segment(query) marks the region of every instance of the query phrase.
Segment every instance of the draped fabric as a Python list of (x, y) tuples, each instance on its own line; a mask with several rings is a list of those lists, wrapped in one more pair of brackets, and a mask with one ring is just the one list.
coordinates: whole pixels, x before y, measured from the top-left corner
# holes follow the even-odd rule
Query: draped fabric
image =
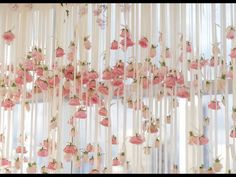
[(236, 172), (236, 100), (235, 62), (236, 56), (235, 26), (236, 22), (235, 4), (77, 4), (69, 3), (47, 4), (20, 4), (0, 4), (0, 103), (0, 173), (225, 173)]

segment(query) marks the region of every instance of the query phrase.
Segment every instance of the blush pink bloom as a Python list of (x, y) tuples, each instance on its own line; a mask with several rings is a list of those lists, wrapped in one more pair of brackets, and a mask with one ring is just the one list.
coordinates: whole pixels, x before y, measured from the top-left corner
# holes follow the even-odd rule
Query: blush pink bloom
[(109, 91), (107, 86), (103, 85), (105, 84), (100, 84), (98, 88), (98, 92), (99, 92), (103, 95), (108, 95), (108, 91)]
[(177, 94), (176, 95), (181, 98), (189, 98), (190, 94), (187, 88), (183, 87), (182, 87), (177, 90)]
[(50, 87), (57, 86), (59, 84), (60, 80), (59, 76), (57, 75), (55, 75), (55, 76), (49, 79), (48, 83)]
[(192, 49), (191, 43), (188, 41), (186, 43), (186, 52), (191, 53)]
[[(190, 68), (193, 69), (198, 69), (198, 61), (191, 61), (189, 65)], [(200, 61), (199, 63), (199, 67), (201, 68)]]
[(142, 37), (139, 41), (139, 45), (143, 48), (147, 48), (148, 46), (148, 39), (146, 37)]
[(63, 151), (66, 153), (73, 155), (75, 155), (76, 154), (78, 150), (77, 150), (76, 146), (71, 143), (68, 145), (67, 144)]
[(180, 62), (183, 62), (183, 54), (182, 51), (178, 59)]
[(74, 113), (74, 117), (76, 118), (85, 119), (87, 118), (87, 114), (86, 110), (82, 109), (80, 109)]
[(43, 147), (37, 152), (39, 153), (37, 153), (39, 157), (47, 157), (48, 155), (48, 150)]
[(18, 85), (23, 85), (24, 83), (24, 82), (22, 77), (18, 77), (15, 79), (15, 83)]
[(93, 146), (90, 142), (88, 145), (87, 143), (86, 150), (88, 152), (92, 152), (94, 147)]
[(48, 88), (48, 82), (44, 80), (42, 80), (39, 78), (38, 78), (35, 83), (36, 83), (37, 86), (42, 90), (47, 90)]
[(219, 65), (219, 60), (216, 59), (216, 62), (213, 56), (210, 60), (209, 65), (209, 66), (213, 67)]
[(56, 50), (56, 57), (63, 57), (65, 53), (64, 54), (64, 50), (60, 47), (59, 46)]
[(15, 36), (11, 31), (10, 29), (9, 31), (5, 32), (4, 33), (2, 37), (3, 37), (4, 41), (8, 44), (9, 44), (14, 40)]
[(165, 81), (166, 87), (171, 88), (175, 86), (176, 82), (176, 77), (175, 77), (171, 75), (167, 77)]
[(104, 127), (108, 127), (109, 122), (108, 118), (103, 118), (101, 122), (100, 120), (100, 124), (104, 126)]
[(209, 139), (203, 135), (200, 137), (199, 138), (199, 144), (202, 145), (206, 145), (209, 141)]
[(107, 116), (107, 112), (108, 113), (106, 108), (105, 107), (101, 107), (99, 110), (98, 114), (101, 116)]
[(85, 37), (84, 40), (84, 45), (85, 49), (89, 50), (91, 47), (91, 43), (88, 38), (89, 37)]
[(126, 75), (127, 78), (135, 78), (136, 76), (136, 71), (135, 73), (133, 69), (129, 70), (127, 70)]
[(116, 136), (113, 135), (112, 138), (112, 144), (114, 145), (118, 144), (118, 142)]
[(234, 27), (230, 26), (226, 29), (226, 38), (229, 39), (234, 39), (235, 35), (235, 31)]
[(111, 44), (111, 50), (117, 50), (119, 48), (118, 43), (118, 41), (114, 40), (113, 41)]
[(171, 54), (169, 48), (166, 48), (166, 58), (171, 58)]
[(10, 166), (11, 164), (11, 162), (5, 158), (1, 158), (0, 162), (0, 166)]
[(227, 77), (231, 79), (233, 79), (233, 71), (230, 69), (227, 73)]
[(113, 158), (112, 165), (113, 166), (117, 166), (121, 165), (121, 163), (118, 159), (117, 156), (114, 160)]
[(143, 85), (143, 89), (145, 89), (149, 88), (150, 82), (148, 79), (149, 78), (143, 77), (145, 78), (142, 78)]
[(75, 94), (74, 96), (70, 98), (69, 103), (69, 105), (73, 106), (77, 106), (81, 103), (80, 102), (79, 96), (78, 98)]
[(158, 73), (158, 74), (154, 76), (153, 81), (154, 86), (156, 84), (157, 84), (161, 83), (164, 79), (164, 75), (163, 75), (160, 73)]
[(138, 144), (136, 145), (141, 144), (145, 141), (144, 138), (143, 139), (140, 135), (136, 134), (135, 136), (131, 137), (129, 142), (133, 144)]
[(9, 109), (13, 109), (11, 108), (14, 107), (15, 104), (11, 99), (7, 98), (3, 100), (1, 104), (2, 108), (3, 106), (5, 110)]
[(115, 87), (119, 87), (123, 85), (123, 80), (121, 79), (115, 79), (112, 81), (112, 85)]
[(122, 86), (117, 88), (116, 88), (113, 93), (114, 96), (123, 96), (124, 92), (124, 87)]
[(88, 73), (88, 77), (90, 80), (94, 80), (98, 78), (99, 76), (97, 72), (93, 70), (89, 72)]
[(96, 88), (96, 81), (94, 80), (90, 80), (87, 84), (88, 89), (89, 88), (94, 88), (92, 89)]
[(236, 48), (233, 48), (231, 51), (230, 55), (228, 55), (232, 58), (236, 58)]
[(34, 67), (34, 63), (33, 60), (29, 59), (26, 59), (23, 64), (24, 69), (28, 71), (32, 71)]
[[(127, 40), (123, 39), (120, 41), (120, 43), (122, 46), (123, 50), (126, 49), (126, 48), (131, 47), (134, 46), (135, 43), (129, 38), (127, 38), (125, 39)], [(125, 42), (126, 41), (126, 47), (125, 49)]]
[(211, 101), (208, 105), (208, 108), (214, 110), (216, 110), (220, 109), (219, 101), (213, 101), (215, 100)]
[(32, 50), (31, 57), (37, 61), (39, 62), (43, 60), (44, 60), (44, 56), (41, 50), (42, 49), (38, 49), (36, 48)]
[(151, 47), (149, 53), (149, 57), (154, 58), (155, 57), (157, 52), (156, 51), (156, 47), (158, 46), (151, 45)]
[(236, 138), (236, 128), (235, 130), (231, 130), (230, 135), (231, 138)]
[(102, 78), (104, 80), (111, 80), (113, 78), (113, 74), (111, 70), (109, 69), (107, 69), (103, 71)]
[(39, 76), (43, 76), (44, 70), (42, 67), (37, 67), (35, 71), (38, 77)]
[(121, 30), (120, 37), (126, 38), (124, 37), (129, 38), (130, 36), (130, 34), (128, 29), (126, 28), (124, 28)]
[(26, 148), (21, 146), (17, 146), (16, 151), (16, 153), (27, 153)]

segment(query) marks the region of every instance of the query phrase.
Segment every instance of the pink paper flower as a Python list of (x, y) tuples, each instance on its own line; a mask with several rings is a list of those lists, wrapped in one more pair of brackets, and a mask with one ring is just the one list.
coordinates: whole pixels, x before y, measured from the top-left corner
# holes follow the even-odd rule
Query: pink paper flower
[(56, 50), (56, 57), (63, 57), (65, 53), (64, 54), (64, 50), (60, 47), (59, 46)]
[(103, 95), (108, 95), (108, 91), (109, 91), (107, 86), (105, 86), (105, 85), (100, 83), (98, 87), (98, 92), (99, 92)]
[(117, 166), (121, 165), (121, 163), (118, 159), (117, 157), (115, 158), (114, 158), (112, 162), (112, 166)]
[(21, 146), (17, 146), (16, 151), (16, 153), (25, 153), (23, 154), (27, 153), (26, 148)]
[(85, 119), (87, 118), (87, 111), (81, 108), (79, 108), (74, 114), (75, 119), (76, 118)]
[(101, 116), (107, 116), (107, 112), (108, 113), (106, 108), (104, 106), (100, 108), (98, 114)]
[(48, 155), (48, 150), (43, 147), (37, 152), (39, 153), (37, 153), (39, 157), (47, 157)]
[(236, 48), (232, 48), (234, 49), (231, 49), (231, 52), (229, 56), (232, 58), (230, 59), (235, 58), (236, 58)]
[(69, 103), (69, 105), (73, 106), (77, 106), (81, 103), (80, 102), (79, 96), (78, 98), (75, 94), (74, 96), (70, 98)]
[(139, 45), (143, 48), (147, 48), (148, 46), (148, 39), (146, 37), (142, 37), (139, 41)]
[(181, 98), (189, 98), (190, 96), (190, 94), (187, 88), (186, 87), (182, 87), (177, 90), (177, 94), (176, 95)]
[(130, 138), (130, 143), (134, 144), (138, 144), (136, 145), (141, 144), (144, 142), (144, 138), (142, 137), (140, 136), (142, 135), (137, 134), (136, 135)]
[(104, 126), (104, 127), (108, 127), (109, 122), (108, 118), (103, 118), (101, 122), (100, 120), (100, 124)]
[(151, 47), (149, 53), (149, 57), (154, 58), (156, 55), (156, 47), (158, 46), (151, 45)]
[(14, 40), (15, 36), (11, 31), (10, 29), (9, 31), (5, 32), (2, 37), (3, 37), (4, 40), (8, 45)]
[(219, 101), (212, 100), (208, 105), (208, 108), (213, 110), (217, 110), (220, 109)]
[(199, 136), (199, 141), (200, 145), (206, 145), (209, 141), (209, 139), (203, 135), (200, 137)]
[(118, 43), (118, 41), (114, 40), (113, 41), (111, 45), (111, 50), (117, 50), (119, 48)]

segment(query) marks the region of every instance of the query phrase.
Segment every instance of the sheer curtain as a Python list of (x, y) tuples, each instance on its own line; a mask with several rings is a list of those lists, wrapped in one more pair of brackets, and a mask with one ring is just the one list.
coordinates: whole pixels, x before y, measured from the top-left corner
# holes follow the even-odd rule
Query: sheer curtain
[[(30, 52), (40, 48), (44, 57), (40, 64), (47, 66), (51, 75), (58, 74), (60, 79), (59, 85), (39, 94), (33, 92), (37, 75), (30, 71), (34, 81), (20, 85), (21, 91), (21, 98), (11, 110), (0, 109), (0, 134), (5, 135), (5, 142), (0, 142), (0, 157), (12, 161), (12, 166), (0, 166), (0, 172), (4, 173), (10, 170), (16, 173), (25, 173), (29, 163), (36, 162), (37, 166), (37, 173), (41, 173), (41, 167), (46, 166), (54, 159), (63, 163), (63, 167), (49, 173), (87, 173), (94, 169), (99, 169), (101, 173), (107, 168), (107, 172), (130, 173), (175, 173), (175, 166), (182, 173), (199, 172), (199, 167), (203, 164), (206, 169), (213, 166), (214, 160), (221, 155), (223, 164), (221, 172), (236, 171), (234, 150), (236, 149), (235, 140), (229, 137), (231, 126), (235, 126), (231, 118), (232, 108), (235, 103), (234, 95), (235, 81), (231, 80), (225, 91), (219, 95), (215, 91), (216, 85), (212, 86), (211, 91), (203, 96), (199, 88), (190, 90), (190, 96), (189, 100), (167, 95), (167, 88), (163, 90), (165, 97), (161, 100), (157, 100), (162, 86), (156, 85), (145, 90), (141, 87), (133, 91), (130, 86), (135, 80), (124, 77), (124, 94), (120, 96), (114, 96), (110, 94), (106, 97), (101, 96), (108, 109), (111, 126), (103, 127), (98, 123), (103, 119), (98, 115), (99, 103), (87, 107), (87, 120), (77, 119), (72, 126), (67, 123), (78, 108), (68, 105), (68, 99), (75, 95), (82, 97), (82, 92), (77, 93), (75, 72), (74, 79), (69, 81), (71, 88), (67, 97), (63, 97), (63, 88), (66, 81), (62, 73), (64, 67), (70, 64), (74, 66), (77, 72), (82, 72), (83, 68), (81, 63), (85, 62), (87, 70), (95, 70), (99, 74), (100, 80), (104, 70), (117, 64), (120, 60), (124, 62), (126, 67), (130, 62), (144, 64), (149, 57), (150, 46), (144, 49), (138, 45), (141, 38), (146, 37), (150, 45), (155, 45), (157, 54), (151, 61), (156, 67), (161, 67), (161, 63), (178, 72), (182, 72), (186, 82), (191, 83), (198, 76), (199, 85), (207, 80), (215, 80), (221, 76), (221, 66), (207, 67), (192, 71), (188, 70), (188, 63), (200, 58), (211, 59), (212, 55), (212, 44), (219, 42), (220, 53), (219, 60), (226, 62), (223, 66), (225, 70), (229, 70), (231, 60), (229, 53), (235, 45), (235, 40), (226, 40), (225, 28), (236, 23), (235, 4), (92, 4), (85, 4), (59, 3), (57, 4), (0, 4), (0, 35), (10, 30), (15, 35), (15, 39), (9, 45), (2, 40), (0, 44), (1, 84), (5, 83), (7, 90), (0, 98), (1, 102), (11, 94), (12, 84), (17, 76), (17, 67), (23, 64)], [(76, 167), (74, 159), (69, 161), (65, 161), (63, 150), (69, 141), (78, 147), (78, 156), (83, 157), (86, 146), (90, 143), (96, 147), (98, 143), (102, 150), (101, 154), (102, 162), (98, 163), (97, 150), (89, 154), (89, 158), (95, 158), (94, 164), (81, 161), (80, 167)], [(129, 29), (130, 39), (136, 44), (126, 49), (110, 50), (112, 42), (115, 40), (119, 42), (123, 39), (120, 35), (123, 28)], [(188, 135), (190, 130), (196, 130), (201, 134), (206, 134), (210, 139), (209, 144), (202, 146), (189, 146), (188, 141)], [(134, 101), (140, 99), (149, 109), (150, 113), (145, 120), (140, 110), (129, 109), (126, 99)], [(48, 138), (57, 146), (52, 149), (47, 157), (42, 158), (37, 155), (43, 141)], [(208, 110), (207, 105), (214, 97), (219, 100), (224, 96), (226, 102), (224, 108), (219, 112)], [(144, 123), (159, 119), (160, 125), (157, 133), (151, 133), (143, 130)], [(141, 145), (134, 145), (129, 142), (129, 138), (137, 133), (145, 136), (145, 142)], [(181, 36), (184, 41), (191, 41), (193, 52), (187, 53), (179, 49)], [(26, 157), (27, 161), (19, 170), (15, 170), (14, 163), (17, 157)], [(119, 156), (124, 151), (126, 155), (124, 164), (117, 166), (113, 165), (113, 159)], [(72, 42), (76, 47), (75, 60), (68, 60), (68, 55)], [(50, 121), (57, 115), (57, 128), (50, 130)], [(26, 147), (28, 153), (16, 153), (16, 148), (21, 145)], [(64, 49), (65, 55), (59, 58), (55, 56), (58, 47)], [(85, 38), (91, 43), (91, 49), (87, 50), (84, 46)], [(112, 134), (117, 137), (118, 145), (112, 145), (111, 141)], [(76, 137), (70, 137), (70, 130), (74, 127), (76, 131)], [(179, 100), (179, 107), (172, 107), (173, 99)], [(167, 60), (166, 47), (170, 49), (171, 57)], [(29, 101), (30, 111), (25, 110), (25, 101)], [(208, 126), (204, 125), (205, 116), (211, 120)], [(172, 120), (171, 124), (166, 123), (166, 116), (171, 116)], [(161, 146), (157, 148), (155, 144), (158, 137), (161, 142)], [(80, 86), (80, 91), (89, 92), (85, 86)], [(19, 141), (20, 134), (27, 139), (23, 142)], [(32, 98), (27, 98), (28, 93), (32, 93)], [(183, 61), (178, 60), (183, 53)], [(14, 70), (8, 71), (12, 64)], [(149, 72), (148, 77), (154, 77)], [(113, 89), (109, 81), (108, 86)], [(187, 44), (183, 44), (184, 49)]]

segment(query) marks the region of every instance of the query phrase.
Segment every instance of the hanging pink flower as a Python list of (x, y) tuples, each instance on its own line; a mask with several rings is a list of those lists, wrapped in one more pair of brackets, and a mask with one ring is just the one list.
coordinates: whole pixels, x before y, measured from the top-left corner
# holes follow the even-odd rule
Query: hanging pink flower
[(27, 170), (26, 168), (27, 173), (34, 174), (32, 173), (36, 173), (37, 169), (36, 163), (35, 162), (33, 163), (28, 163), (28, 165)]
[(0, 161), (0, 166), (10, 166), (11, 165), (11, 161), (10, 161), (5, 158), (1, 158)]
[[(133, 45), (135, 44), (129, 37), (125, 39), (122, 39), (120, 42), (120, 43), (122, 46), (123, 50), (124, 50), (129, 47), (135, 46)], [(125, 47), (126, 44), (126, 48)], [(126, 42), (126, 43), (125, 44), (125, 42)]]
[(153, 78), (153, 84), (155, 85), (161, 83), (164, 79), (164, 75), (160, 73), (157, 73)]
[(39, 157), (47, 157), (48, 155), (48, 150), (43, 147), (40, 149), (39, 149), (38, 153), (37, 153)]
[(122, 85), (118, 87), (114, 90), (113, 95), (116, 96), (123, 96), (124, 92), (124, 86)]
[(5, 42), (9, 45), (10, 45), (10, 43), (14, 40), (15, 36), (11, 31), (12, 30), (8, 30), (10, 31), (4, 32), (3, 36), (2, 36)]
[(149, 52), (149, 57), (154, 58), (156, 55), (156, 47), (158, 47), (152, 44)]
[(200, 145), (206, 145), (209, 141), (209, 139), (203, 135), (200, 137), (199, 136), (199, 141)]
[(186, 87), (182, 87), (177, 90), (177, 94), (176, 95), (181, 98), (189, 98), (190, 96), (190, 94), (187, 88)]
[(143, 137), (140, 136), (142, 135), (136, 134), (135, 136), (131, 137), (129, 142), (133, 144), (141, 144), (145, 141)]
[(115, 135), (112, 135), (112, 145), (114, 145), (118, 144), (118, 143), (117, 139)]
[(13, 109), (11, 108), (14, 107), (15, 103), (9, 98), (7, 98), (3, 100), (1, 104), (2, 108), (3, 106), (5, 110), (9, 109)]
[(85, 109), (81, 108), (79, 108), (74, 114), (75, 119), (76, 118), (85, 119), (87, 118), (87, 111)]
[(212, 100), (208, 105), (208, 108), (213, 110), (217, 110), (220, 109), (219, 101)]
[(84, 38), (84, 45), (85, 49), (89, 50), (91, 47), (91, 43), (88, 38), (90, 37), (88, 36)]
[(143, 48), (147, 48), (148, 46), (148, 39), (146, 37), (142, 37), (139, 41), (139, 45)]
[(26, 148), (21, 146), (17, 146), (16, 151), (16, 153), (25, 153), (23, 154), (27, 153)]
[(128, 29), (126, 28), (124, 28), (121, 30), (120, 37), (124, 38), (127, 37), (125, 38), (130, 38), (130, 34)]
[(99, 76), (97, 72), (93, 70), (92, 69), (89, 73), (88, 71), (88, 77), (90, 80), (94, 80), (98, 78)]
[(56, 57), (63, 57), (65, 53), (64, 54), (64, 50), (60, 47), (59, 46), (56, 50)]
[(100, 120), (100, 124), (104, 126), (104, 127), (108, 127), (109, 121), (107, 117), (105, 118), (103, 118), (101, 122)]
[(112, 162), (112, 166), (117, 166), (121, 165), (121, 163), (118, 159), (117, 157), (115, 158), (114, 158)]
[(111, 80), (113, 78), (113, 74), (111, 70), (108, 68), (104, 70), (102, 75), (102, 79), (105, 80)]
[(108, 111), (107, 110), (104, 106), (100, 108), (98, 112), (99, 115), (102, 116), (107, 116)]
[(232, 26), (228, 26), (226, 29), (226, 38), (229, 39), (234, 39), (235, 35), (235, 28)]
[(221, 163), (219, 158), (216, 158), (213, 164), (213, 168), (215, 172), (220, 172), (223, 167), (223, 165)]
[(100, 83), (98, 87), (98, 92), (99, 92), (103, 95), (108, 95), (109, 91), (107, 86), (105, 86), (103, 82), (103, 84)]
[(111, 45), (111, 50), (117, 50), (118, 48), (118, 41), (114, 40), (113, 41)]
[(166, 54), (165, 52), (166, 58), (171, 58), (171, 56), (170, 49), (168, 48), (166, 48)]
[(232, 131), (231, 129), (230, 136), (232, 138), (236, 138), (236, 129), (235, 127)]
[(71, 143), (70, 143), (67, 145), (66, 146), (63, 151), (66, 153), (73, 155), (75, 155), (78, 151), (76, 147), (76, 146)]
[(188, 139), (188, 144), (192, 145), (197, 144), (199, 144), (199, 138), (198, 137), (194, 135), (192, 131), (190, 131), (189, 134), (189, 139), (188, 137), (189, 141)]
[(186, 52), (191, 53), (192, 51), (192, 46), (190, 42), (188, 41), (186, 41)]
[(230, 59), (235, 58), (236, 58), (236, 48), (232, 48), (234, 49), (231, 49), (231, 52), (229, 56), (232, 58)]

